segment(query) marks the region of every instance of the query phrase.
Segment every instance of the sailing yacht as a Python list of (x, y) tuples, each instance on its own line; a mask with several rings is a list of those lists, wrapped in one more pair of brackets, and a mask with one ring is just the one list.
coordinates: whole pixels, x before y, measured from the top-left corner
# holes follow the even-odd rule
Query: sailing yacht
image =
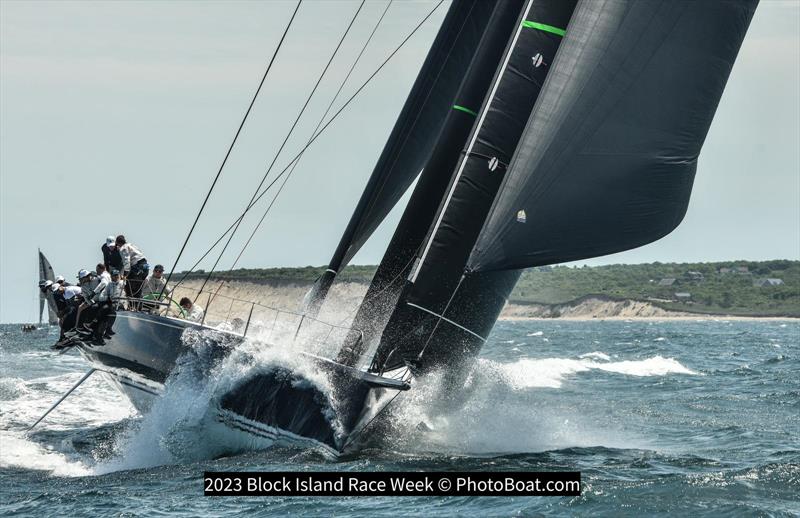
[[(41, 328), (43, 320), (44, 309), (47, 307), (48, 325), (57, 325), (59, 323), (55, 301), (51, 292), (47, 290), (44, 292), (40, 291), (39, 300), (39, 327)], [(50, 263), (41, 250), (38, 250), (38, 262), (39, 280), (50, 281), (51, 283), (55, 281), (55, 276), (54, 271)]]
[[(318, 279), (285, 339), (265, 339), (263, 347), (289, 348), (330, 381), (331, 391), (323, 390), (303, 373), (279, 366), (242, 380), (218, 401), (218, 419), (240, 433), (257, 437), (265, 445), (284, 442), (317, 446), (335, 455), (356, 448), (384, 407), (431, 371), (444, 372), (451, 390), (457, 390), (474, 363), (523, 268), (589, 258), (631, 249), (657, 240), (676, 228), (686, 212), (701, 148), (757, 3), (753, 0), (692, 2), (617, 0), (453, 0), (399, 116), (324, 274)], [(112, 337), (104, 347), (81, 343), (77, 347), (93, 368), (101, 372), (143, 412), (164, 390), (165, 383), (199, 335), (212, 344), (212, 357), (223, 358), (255, 337), (252, 328), (253, 305), (237, 330), (155, 313), (119, 310)], [(336, 278), (415, 180), (416, 185), (352, 324), (344, 329), (317, 320)], [(319, 326), (332, 354), (325, 356), (306, 346), (302, 336), (311, 325)]]

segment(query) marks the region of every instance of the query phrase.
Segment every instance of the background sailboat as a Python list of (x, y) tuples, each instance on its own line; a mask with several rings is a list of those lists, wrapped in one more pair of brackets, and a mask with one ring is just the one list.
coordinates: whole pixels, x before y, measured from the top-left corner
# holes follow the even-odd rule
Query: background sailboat
[[(44, 293), (40, 292), (39, 299), (39, 326), (43, 321), (43, 315), (45, 306), (47, 307), (48, 321), (49, 325), (58, 325), (58, 317), (55, 303), (51, 291)], [(55, 276), (54, 271), (50, 263), (42, 252), (38, 250), (39, 280), (44, 280), (55, 281)]]

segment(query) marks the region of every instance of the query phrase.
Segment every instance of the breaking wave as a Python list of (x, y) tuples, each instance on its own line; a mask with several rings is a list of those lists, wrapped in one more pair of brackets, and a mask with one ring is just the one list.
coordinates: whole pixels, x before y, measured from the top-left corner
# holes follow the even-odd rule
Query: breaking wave
[(599, 351), (583, 355), (579, 359), (559, 358), (530, 359), (526, 358), (507, 363), (485, 359), (478, 360), (462, 391), (442, 391), (445, 377), (442, 373), (435, 373), (420, 380), (394, 410), (393, 427), (386, 442), (400, 444), (403, 449), (429, 451), (445, 450), (467, 455), (532, 452), (572, 447), (602, 446), (625, 448), (635, 447), (646, 448), (650, 446), (648, 439), (631, 435), (621, 426), (601, 426), (596, 417), (583, 410), (564, 405), (559, 391), (545, 391), (535, 389), (561, 389), (568, 380), (581, 373), (601, 371), (636, 377), (699, 374), (671, 358), (656, 356), (640, 360), (610, 361), (610, 356)]
[[(93, 459), (80, 450), (81, 437), (71, 431), (89, 428), (96, 429), (110, 422), (121, 421), (132, 415), (132, 410), (123, 398), (98, 377), (90, 378), (73, 396), (68, 398), (37, 427), (30, 433), (28, 429), (64, 392), (80, 379), (82, 373), (72, 373), (40, 377), (25, 380), (20, 378), (4, 378), (0, 383), (0, 468), (23, 468), (52, 473), (57, 476), (81, 476), (91, 474)], [(39, 439), (43, 437), (57, 436), (60, 440), (53, 442)]]
[[(611, 357), (601, 352), (594, 352), (582, 355), (579, 359), (558, 358), (532, 359), (524, 358), (508, 364), (498, 364), (493, 362), (490, 368), (499, 371), (513, 388), (547, 387), (552, 388), (560, 388), (566, 378), (575, 374), (592, 370), (597, 370), (633, 376), (664, 376), (670, 374), (676, 374), (697, 375), (698, 373), (684, 366), (675, 359), (656, 356), (641, 360), (629, 360), (614, 362), (610, 362)], [(606, 360), (602, 362), (594, 361), (595, 359)]]
[[(184, 462), (191, 462), (254, 450), (264, 446), (256, 438), (230, 429), (218, 419), (219, 403), (224, 396), (255, 376), (266, 374), (282, 369), (292, 373), (292, 384), (297, 387), (313, 387), (326, 398), (329, 404), (325, 414), (335, 430), (341, 430), (334, 409), (336, 403), (330, 380), (303, 355), (298, 354), (296, 349), (266, 346), (255, 337), (233, 347), (225, 344), (226, 335), (210, 331), (197, 332), (187, 331), (182, 339), (192, 350), (179, 359), (177, 366), (166, 382), (164, 394), (156, 400), (149, 412), (117, 440), (115, 458), (96, 467), (95, 474)], [(232, 349), (223, 359), (215, 359), (212, 350), (221, 346)]]

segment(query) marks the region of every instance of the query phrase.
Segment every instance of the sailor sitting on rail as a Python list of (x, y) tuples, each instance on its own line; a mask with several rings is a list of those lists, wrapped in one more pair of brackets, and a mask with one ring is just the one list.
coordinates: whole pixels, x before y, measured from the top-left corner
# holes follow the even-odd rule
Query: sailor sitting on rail
[(92, 328), (96, 342), (103, 342), (103, 338), (110, 338), (115, 334), (113, 330), (113, 325), (116, 319), (116, 306), (119, 302), (119, 299), (124, 296), (124, 287), (119, 275), (119, 271), (115, 269), (111, 272), (110, 281), (105, 286), (102, 292), (96, 297), (96, 301), (99, 308), (96, 315)]
[(77, 286), (65, 286), (58, 283), (54, 284), (55, 290), (54, 298), (58, 301), (58, 294), (62, 295), (66, 306), (63, 315), (60, 319), (61, 329), (61, 335), (58, 342), (61, 342), (65, 337), (65, 332), (73, 330), (76, 325), (78, 314), (78, 308), (81, 301), (82, 303), (81, 288)]
[(96, 276), (94, 273), (84, 269), (79, 271), (78, 276), (82, 296), (84, 300), (78, 309), (76, 328), (80, 331), (84, 330), (92, 333), (94, 338), (93, 343), (97, 345), (104, 345), (101, 332), (102, 330), (96, 317), (100, 316), (100, 299), (107, 286), (107, 282), (101, 277)]
[(38, 285), (41, 293), (45, 295), (53, 284), (53, 281), (42, 279), (44, 280), (40, 280)]

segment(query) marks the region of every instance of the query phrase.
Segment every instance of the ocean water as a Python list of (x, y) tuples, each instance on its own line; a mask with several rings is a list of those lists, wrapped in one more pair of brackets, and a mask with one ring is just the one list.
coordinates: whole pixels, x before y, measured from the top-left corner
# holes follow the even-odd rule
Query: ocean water
[[(253, 451), (231, 444), (225, 432), (203, 421), (215, 392), (186, 380), (172, 380), (166, 395), (147, 416), (141, 416), (100, 377), (92, 377), (30, 434), (23, 431), (88, 369), (76, 353), (56, 354), (47, 348), (56, 338), (54, 332), (23, 334), (17, 325), (0, 325), (0, 515), (39, 516), (220, 516), (224, 515), (417, 516), (641, 515), (645, 514), (797, 516), (800, 512), (800, 322), (699, 320), (670, 322), (564, 321), (499, 322), (464, 390), (447, 402), (432, 402), (438, 381), (434, 375), (394, 401), (390, 426), (367, 450), (335, 462), (312, 450), (280, 449)], [(584, 491), (580, 497), (333, 498), (329, 497), (203, 498), (202, 474), (206, 470), (484, 471), (488, 470), (581, 471)], [(219, 376), (234, 379), (238, 371), (230, 368)], [(418, 422), (426, 422), (430, 431), (417, 430)]]

